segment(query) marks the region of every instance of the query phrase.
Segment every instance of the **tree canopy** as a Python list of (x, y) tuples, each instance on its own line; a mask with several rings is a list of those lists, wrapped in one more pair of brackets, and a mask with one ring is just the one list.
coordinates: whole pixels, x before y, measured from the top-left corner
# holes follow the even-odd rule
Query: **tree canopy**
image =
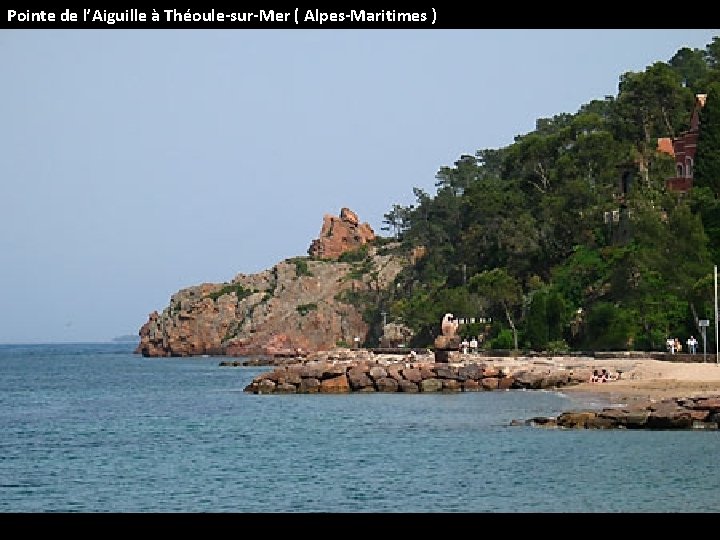
[[(501, 346), (539, 350), (555, 348), (632, 349), (653, 350), (663, 348), (666, 337), (698, 334), (697, 319), (712, 319), (707, 283), (720, 248), (720, 40), (715, 37), (705, 50), (682, 48), (667, 62), (655, 62), (641, 72), (626, 72), (619, 77), (618, 94), (589, 102), (573, 114), (565, 113), (537, 120), (535, 131), (517, 136), (512, 144), (502, 148), (478, 150), (475, 155), (461, 155), (453, 165), (439, 168), (434, 196), (415, 187), (415, 205), (394, 205), (385, 216), (385, 229), (409, 251), (422, 246), (425, 255), (400, 275), (395, 284), (376, 301), (374, 321), (384, 309), (415, 331), (415, 346), (429, 346), (438, 333), (441, 315), (448, 311), (469, 319), (493, 321), (465, 330), (481, 336), (485, 347)], [(657, 138), (675, 136), (688, 129), (696, 93), (709, 93), (701, 118), (701, 131), (695, 163), (696, 187), (687, 197), (666, 191), (665, 180), (674, 175), (674, 159), (657, 151)]]

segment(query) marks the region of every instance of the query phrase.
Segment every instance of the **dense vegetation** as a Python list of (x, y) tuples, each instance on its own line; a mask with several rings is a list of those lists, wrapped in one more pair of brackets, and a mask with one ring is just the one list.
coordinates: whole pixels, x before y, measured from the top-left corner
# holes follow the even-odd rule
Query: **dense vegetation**
[[(484, 347), (535, 349), (660, 350), (667, 336), (700, 336), (698, 319), (714, 320), (713, 267), (720, 259), (720, 42), (717, 36), (704, 50), (683, 48), (667, 62), (656, 62), (643, 72), (627, 72), (620, 77), (617, 95), (589, 102), (574, 113), (539, 119), (533, 132), (518, 136), (510, 146), (461, 156), (454, 165), (440, 168), (434, 196), (414, 188), (415, 205), (394, 205), (385, 216), (385, 228), (409, 250), (423, 245), (427, 254), (399, 277), (395, 285), (372, 305), (372, 319), (377, 326), (384, 311), (393, 322), (402, 322), (415, 331), (414, 346), (431, 346), (444, 312), (476, 321), (461, 327), (463, 334), (484, 336)], [(665, 180), (674, 175), (674, 159), (657, 151), (657, 138), (676, 136), (688, 128), (697, 93), (708, 93), (696, 159), (697, 185), (687, 196), (666, 191)], [(708, 331), (708, 351), (715, 334)]]

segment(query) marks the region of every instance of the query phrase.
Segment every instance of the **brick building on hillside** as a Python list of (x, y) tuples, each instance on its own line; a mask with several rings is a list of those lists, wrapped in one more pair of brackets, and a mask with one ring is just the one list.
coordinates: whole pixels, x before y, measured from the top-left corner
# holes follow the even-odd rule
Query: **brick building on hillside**
[(664, 152), (674, 157), (676, 164), (676, 176), (666, 180), (666, 186), (669, 191), (680, 192), (687, 192), (693, 187), (694, 162), (700, 126), (699, 112), (706, 103), (707, 94), (697, 94), (689, 129), (673, 139), (663, 138), (658, 139), (658, 151)]

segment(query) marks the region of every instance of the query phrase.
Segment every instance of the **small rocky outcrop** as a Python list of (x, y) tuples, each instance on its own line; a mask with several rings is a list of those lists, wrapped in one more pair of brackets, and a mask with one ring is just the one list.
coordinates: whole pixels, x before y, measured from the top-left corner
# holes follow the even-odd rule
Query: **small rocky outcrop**
[(581, 429), (644, 429), (661, 430), (720, 429), (720, 396), (702, 396), (687, 398), (676, 398), (633, 404), (632, 406), (607, 408), (597, 411), (572, 411), (563, 413), (556, 417), (538, 417), (523, 421), (514, 421), (512, 425), (526, 425), (550, 428)]
[(336, 260), (346, 252), (353, 251), (375, 240), (376, 236), (371, 226), (366, 223), (361, 224), (357, 215), (351, 209), (343, 208), (339, 216), (325, 215), (319, 238), (313, 241), (308, 251), (309, 255), (314, 258)]

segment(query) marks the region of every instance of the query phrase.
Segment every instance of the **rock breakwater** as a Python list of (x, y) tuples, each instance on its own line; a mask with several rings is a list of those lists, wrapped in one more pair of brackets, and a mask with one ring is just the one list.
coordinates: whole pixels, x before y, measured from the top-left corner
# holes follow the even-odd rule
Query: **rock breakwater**
[(498, 365), (492, 362), (467, 361), (451, 363), (438, 363), (422, 358), (412, 362), (412, 356), (398, 358), (384, 357), (373, 359), (348, 359), (326, 358), (283, 366), (258, 376), (245, 388), (245, 392), (256, 394), (339, 394), (356, 392), (407, 393), (468, 392), (519, 389), (553, 389), (585, 382), (589, 376), (587, 370), (576, 371), (553, 365), (530, 365), (519, 362), (515, 365)]

